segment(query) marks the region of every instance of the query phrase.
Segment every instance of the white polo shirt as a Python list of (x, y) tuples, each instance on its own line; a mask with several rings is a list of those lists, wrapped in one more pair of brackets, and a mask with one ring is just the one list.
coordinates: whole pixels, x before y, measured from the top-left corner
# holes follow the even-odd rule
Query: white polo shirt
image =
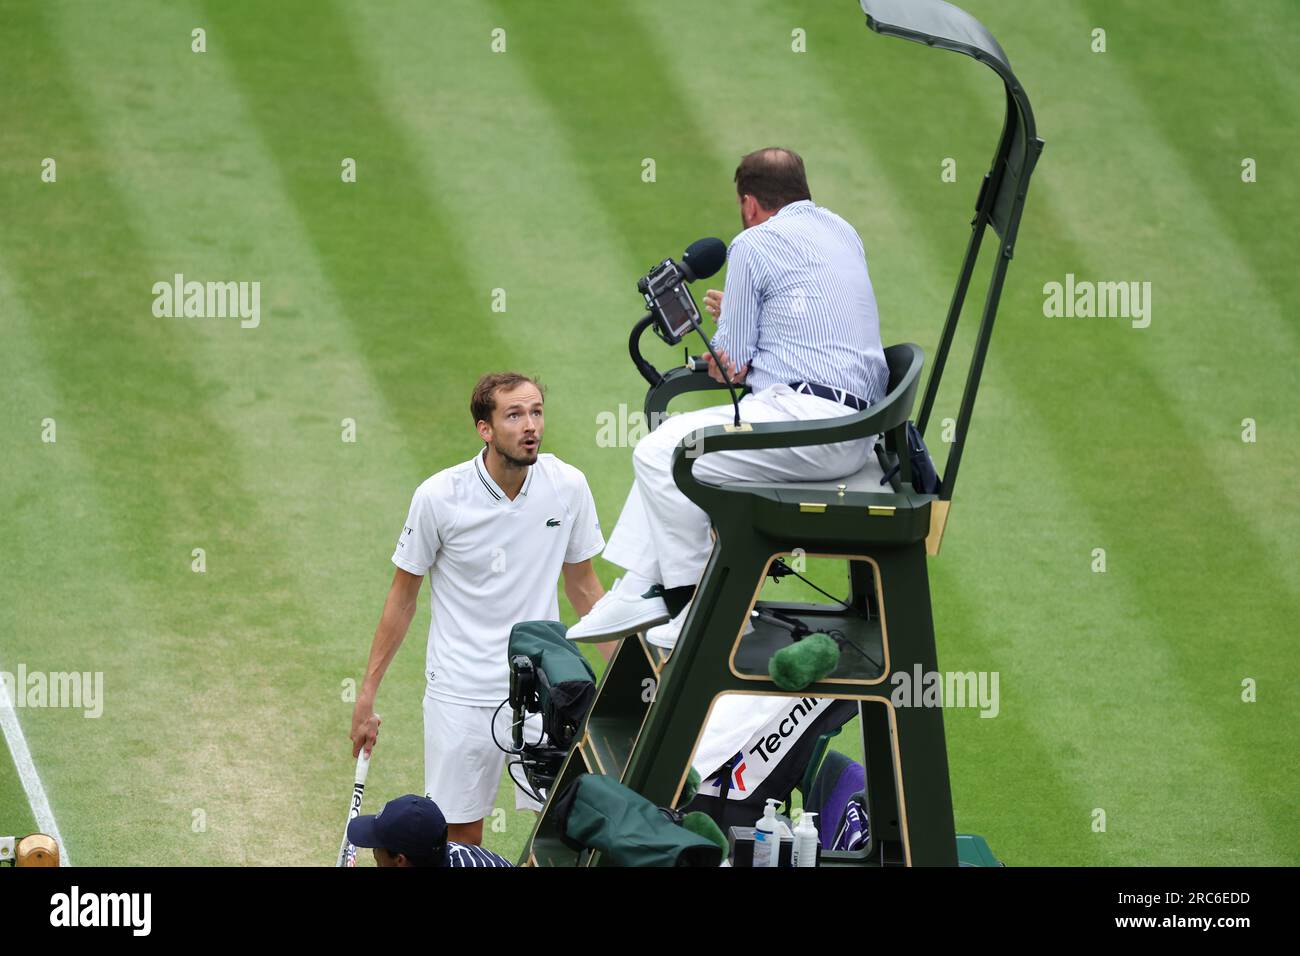
[(441, 701), (478, 706), (497, 705), (509, 695), (508, 637), (512, 626), (524, 620), (559, 620), (557, 584), (562, 564), (582, 562), (598, 554), (604, 547), (593, 498), (583, 473), (550, 454), (539, 454), (515, 500), (510, 500), (491, 477), (481, 454), (432, 476), (418, 487), (391, 561), (409, 573), (429, 576), (432, 593), (432, 613), (426, 658), (427, 695)]

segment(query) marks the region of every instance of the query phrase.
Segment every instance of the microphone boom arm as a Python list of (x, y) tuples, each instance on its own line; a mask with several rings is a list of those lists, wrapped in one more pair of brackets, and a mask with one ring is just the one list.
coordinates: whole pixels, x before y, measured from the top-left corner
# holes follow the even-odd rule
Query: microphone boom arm
[[(639, 344), (641, 338), (646, 330), (655, 324), (655, 316), (648, 312), (632, 327), (628, 345), (630, 357), (637, 370), (653, 389), (661, 385), (665, 378), (642, 354)], [(691, 326), (700, 336), (718, 368), (722, 370), (727, 379), (725, 383), (733, 403), (734, 415), (734, 426), (739, 427), (742, 423), (739, 412), (738, 397), (735, 387), (712, 345), (697, 322), (692, 319)]]
[(646, 313), (632, 328), (629, 339), (629, 353), (634, 365), (652, 388), (661, 384), (663, 380), (662, 374), (644, 358), (639, 347), (639, 341), (644, 331), (654, 323), (655, 319), (653, 313)]

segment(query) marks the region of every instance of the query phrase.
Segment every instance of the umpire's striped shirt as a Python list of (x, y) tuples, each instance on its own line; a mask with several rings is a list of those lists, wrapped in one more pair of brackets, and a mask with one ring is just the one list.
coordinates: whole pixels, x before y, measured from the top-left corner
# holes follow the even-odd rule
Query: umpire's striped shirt
[(446, 865), (450, 867), (483, 867), (494, 868), (513, 867), (511, 863), (499, 855), (476, 845), (447, 842), (447, 860)]
[(845, 390), (873, 404), (887, 393), (888, 371), (881, 343), (876, 302), (869, 277), (862, 242), (854, 228), (837, 215), (805, 199), (784, 206), (768, 220), (737, 235), (730, 246), (722, 309), (713, 345), (724, 349), (737, 367), (749, 365), (746, 382), (756, 393), (776, 383), (808, 382)]

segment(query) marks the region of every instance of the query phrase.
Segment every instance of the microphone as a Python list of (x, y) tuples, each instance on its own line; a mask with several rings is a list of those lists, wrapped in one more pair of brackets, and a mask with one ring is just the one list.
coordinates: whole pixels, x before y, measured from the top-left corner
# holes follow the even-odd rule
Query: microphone
[[(689, 245), (683, 254), (681, 266), (682, 273), (688, 282), (711, 277), (721, 269), (726, 260), (726, 245), (719, 238), (708, 237), (697, 240)], [(734, 422), (738, 427), (741, 422), (738, 405), (738, 400), (732, 383), (728, 380), (727, 385), (735, 411)], [(693, 371), (700, 372), (707, 370), (707, 364), (700, 360), (692, 360), (691, 365)], [(722, 367), (711, 345), (701, 331), (700, 334), (718, 366)], [(697, 324), (696, 330), (700, 331)]]
[(688, 246), (683, 255), (681, 264), (683, 273), (688, 282), (711, 277), (719, 271), (726, 262), (726, 246), (720, 239), (709, 237), (697, 240)]
[(769, 675), (778, 688), (788, 691), (798, 691), (827, 676), (838, 666), (840, 658), (840, 648), (834, 639), (822, 632), (815, 632), (778, 651), (769, 660)]

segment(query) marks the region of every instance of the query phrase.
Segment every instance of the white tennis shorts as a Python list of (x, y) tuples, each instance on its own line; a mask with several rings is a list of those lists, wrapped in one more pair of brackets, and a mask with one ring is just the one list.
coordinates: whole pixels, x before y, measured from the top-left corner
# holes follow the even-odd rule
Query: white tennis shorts
[[(495, 706), (477, 706), (457, 704), (435, 699), (425, 694), (424, 701), (425, 793), (439, 806), (448, 824), (470, 823), (487, 818), (495, 807), (499, 788), (508, 757), (493, 741), (492, 730)], [(511, 710), (507, 704), (496, 715), (496, 739), (504, 747), (511, 746)], [(525, 721), (524, 740), (529, 743), (538, 742), (542, 732), (540, 715), (532, 714)], [(542, 806), (514, 785), (516, 809), (540, 810)], [(524, 781), (522, 768), (515, 766), (511, 771), (520, 781)]]

